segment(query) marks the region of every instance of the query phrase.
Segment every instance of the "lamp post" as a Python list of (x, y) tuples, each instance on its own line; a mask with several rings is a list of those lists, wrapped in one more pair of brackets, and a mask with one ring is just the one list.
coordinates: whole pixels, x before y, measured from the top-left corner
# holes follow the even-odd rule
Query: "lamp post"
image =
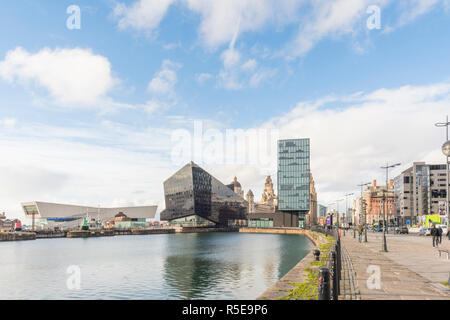
[[(333, 203), (329, 203), (328, 206), (331, 206), (336, 204), (334, 201)], [(333, 223), (331, 223), (331, 227), (333, 228)], [(334, 217), (333, 216), (335, 215), (332, 215), (333, 219)]]
[(339, 234), (340, 225), (339, 208), (339, 203), (340, 201), (344, 201), (344, 199), (338, 199), (337, 201), (336, 199), (337, 211), (337, 220), (338, 226), (337, 224), (338, 236)]
[(448, 129), (450, 123), (448, 117), (447, 115), (445, 123), (436, 123), (435, 126), (440, 127), (446, 127), (446, 142), (443, 144), (442, 149), (443, 154), (446, 156), (446, 177), (447, 175), (446, 183), (447, 187), (446, 194), (446, 203), (445, 210), (447, 217), (447, 227), (449, 227), (450, 223), (450, 209), (449, 196), (450, 188), (449, 190), (450, 181), (449, 176), (450, 178), (449, 168), (450, 146), (450, 142), (449, 138)]
[[(348, 216), (347, 218), (348, 210), (348, 196), (354, 195), (354, 193), (350, 193), (345, 195), (346, 209), (345, 213), (344, 217), (345, 216), (344, 222), (347, 224), (348, 222)], [(344, 237), (345, 235), (345, 227), (344, 229)]]
[(388, 171), (391, 168), (401, 165), (400, 163), (395, 163), (397, 164), (390, 165), (386, 164), (386, 166), (380, 168), (387, 170), (386, 171), (386, 190), (383, 190), (383, 202), (385, 205), (384, 207), (383, 205), (384, 220), (383, 235), (383, 239), (382, 250), (387, 253), (386, 233), (387, 226), (386, 217), (386, 213), (388, 206), (388, 195), (386, 198), (385, 193), (385, 191), (389, 191)]
[[(361, 189), (360, 207), (360, 215), (363, 211), (363, 187), (372, 184), (369, 182), (367, 183), (362, 183), (358, 185)], [(367, 237), (367, 216), (365, 211), (364, 216), (364, 242), (368, 242)]]

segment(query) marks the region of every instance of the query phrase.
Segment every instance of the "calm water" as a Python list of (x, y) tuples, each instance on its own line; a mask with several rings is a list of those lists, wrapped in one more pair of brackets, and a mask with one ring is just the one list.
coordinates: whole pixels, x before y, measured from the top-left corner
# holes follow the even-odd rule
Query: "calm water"
[[(198, 234), (171, 234), (136, 236), (123, 236), (83, 239), (43, 239), (32, 241), (0, 243), (0, 299), (255, 299), (285, 274), (303, 258), (313, 246), (306, 237), (299, 235), (251, 234), (229, 233), (200, 233)], [(71, 265), (78, 265), (81, 271), (81, 290), (68, 290), (66, 282), (70, 276), (66, 269)]]

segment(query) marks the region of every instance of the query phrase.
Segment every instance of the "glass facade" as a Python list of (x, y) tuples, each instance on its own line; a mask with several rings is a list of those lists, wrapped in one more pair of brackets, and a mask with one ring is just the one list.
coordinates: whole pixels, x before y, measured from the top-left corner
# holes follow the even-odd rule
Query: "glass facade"
[(28, 215), (38, 215), (38, 211), (36, 206), (34, 205), (30, 205), (28, 206), (24, 206), (23, 208), (25, 211), (27, 216)]
[[(219, 225), (227, 226), (231, 220), (245, 220), (247, 217), (248, 204), (246, 200), (198, 166), (192, 162), (185, 166), (164, 182), (164, 186), (166, 209), (161, 214), (161, 219), (169, 221), (175, 220), (181, 218), (197, 216)], [(199, 221), (198, 226), (204, 226), (204, 222)]]
[(318, 207), (319, 211), (318, 209), (319, 213), (319, 217), (326, 217), (327, 213), (327, 207), (319, 204)]
[(273, 228), (274, 225), (272, 220), (265, 218), (263, 219), (250, 219), (248, 222), (248, 227), (259, 228)]
[(282, 140), (278, 141), (278, 211), (294, 211), (306, 213), (310, 208), (310, 139), (292, 139), (290, 140)]

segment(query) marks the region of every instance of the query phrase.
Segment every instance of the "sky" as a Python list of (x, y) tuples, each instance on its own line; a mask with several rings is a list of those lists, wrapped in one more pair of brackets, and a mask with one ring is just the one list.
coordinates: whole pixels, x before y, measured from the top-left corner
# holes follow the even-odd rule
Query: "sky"
[(23, 217), (20, 202), (41, 201), (97, 206), (158, 205), (158, 214), (164, 207), (163, 181), (192, 159), (221, 181), (228, 184), (236, 175), (246, 193), (251, 188), (258, 201), (262, 192), (266, 175), (271, 175), (276, 185), (276, 140), (284, 138), (311, 138), (311, 168), (320, 204), (327, 205), (349, 193), (359, 194), (357, 184), (387, 179), (381, 166), (398, 162), (402, 165), (388, 172), (391, 178), (418, 161), (441, 163), (445, 160), (440, 150), (446, 131), (433, 125), (450, 113), (450, 0), (114, 0), (83, 1), (17, 0), (0, 2), (0, 209), (10, 217)]

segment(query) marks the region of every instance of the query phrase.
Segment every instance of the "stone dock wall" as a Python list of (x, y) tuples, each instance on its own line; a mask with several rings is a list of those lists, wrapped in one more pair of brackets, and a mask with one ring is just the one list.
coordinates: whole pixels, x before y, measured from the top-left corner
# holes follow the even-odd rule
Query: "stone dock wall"
[(36, 238), (36, 234), (32, 232), (0, 232), (0, 241), (14, 241), (31, 240), (35, 240)]

